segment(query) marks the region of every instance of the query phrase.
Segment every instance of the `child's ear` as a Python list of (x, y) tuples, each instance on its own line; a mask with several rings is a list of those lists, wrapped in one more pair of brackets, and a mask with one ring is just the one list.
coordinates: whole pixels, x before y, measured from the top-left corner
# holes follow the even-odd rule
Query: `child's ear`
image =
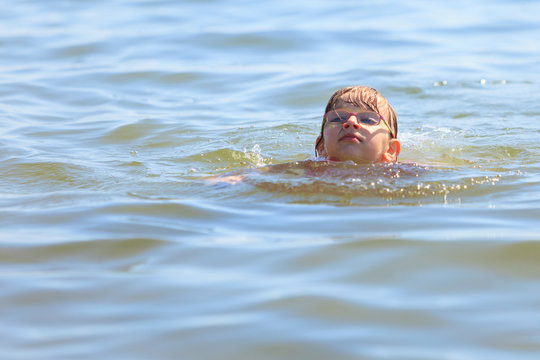
[(324, 145), (324, 141), (322, 140), (320, 134), (317, 138), (316, 143), (316, 149), (315, 147), (316, 155), (319, 157), (327, 157), (327, 154)]
[(397, 139), (391, 139), (389, 143), (388, 148), (382, 157), (383, 162), (393, 162), (397, 161), (397, 158), (401, 150), (401, 145), (399, 140)]

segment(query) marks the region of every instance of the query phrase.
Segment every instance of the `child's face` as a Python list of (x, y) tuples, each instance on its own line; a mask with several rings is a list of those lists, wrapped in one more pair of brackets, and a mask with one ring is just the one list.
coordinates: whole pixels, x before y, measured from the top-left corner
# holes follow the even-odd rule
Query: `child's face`
[[(383, 157), (388, 150), (390, 141), (389, 130), (382, 120), (376, 125), (367, 125), (358, 121), (355, 116), (350, 116), (345, 123), (331, 123), (327, 122), (323, 130), (324, 146), (327, 156), (330, 160), (341, 161), (351, 160), (357, 163), (366, 162), (379, 162), (386, 161)], [(352, 113), (365, 112), (367, 111), (350, 103), (339, 100), (336, 104), (335, 109), (345, 110)]]

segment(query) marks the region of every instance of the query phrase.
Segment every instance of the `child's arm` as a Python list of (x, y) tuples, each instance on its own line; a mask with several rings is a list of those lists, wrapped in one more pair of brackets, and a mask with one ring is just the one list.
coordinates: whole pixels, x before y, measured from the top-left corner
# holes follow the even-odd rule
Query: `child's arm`
[(227, 184), (231, 184), (233, 185), (243, 181), (248, 175), (246, 174), (241, 174), (239, 175), (232, 175), (222, 176), (212, 177), (204, 179), (207, 185), (212, 185), (223, 184), (223, 183)]

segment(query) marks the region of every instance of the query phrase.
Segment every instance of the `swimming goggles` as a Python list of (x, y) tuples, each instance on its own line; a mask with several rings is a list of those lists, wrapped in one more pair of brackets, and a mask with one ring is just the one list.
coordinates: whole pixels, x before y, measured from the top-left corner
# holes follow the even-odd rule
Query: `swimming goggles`
[(359, 123), (370, 126), (374, 126), (379, 124), (381, 120), (382, 120), (389, 130), (392, 138), (395, 138), (393, 131), (385, 119), (379, 114), (375, 112), (371, 111), (364, 111), (356, 113), (350, 112), (345, 110), (335, 109), (337, 110), (332, 110), (326, 113), (324, 117), (327, 123), (336, 124), (344, 124), (351, 116), (355, 116), (358, 122)]

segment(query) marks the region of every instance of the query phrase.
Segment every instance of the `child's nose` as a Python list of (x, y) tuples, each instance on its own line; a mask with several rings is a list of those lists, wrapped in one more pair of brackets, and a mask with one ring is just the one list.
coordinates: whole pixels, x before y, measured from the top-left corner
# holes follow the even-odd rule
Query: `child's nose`
[(351, 115), (343, 125), (343, 128), (347, 129), (348, 128), (351, 126), (356, 129), (359, 129), (360, 127), (360, 126), (355, 115), (352, 116)]

